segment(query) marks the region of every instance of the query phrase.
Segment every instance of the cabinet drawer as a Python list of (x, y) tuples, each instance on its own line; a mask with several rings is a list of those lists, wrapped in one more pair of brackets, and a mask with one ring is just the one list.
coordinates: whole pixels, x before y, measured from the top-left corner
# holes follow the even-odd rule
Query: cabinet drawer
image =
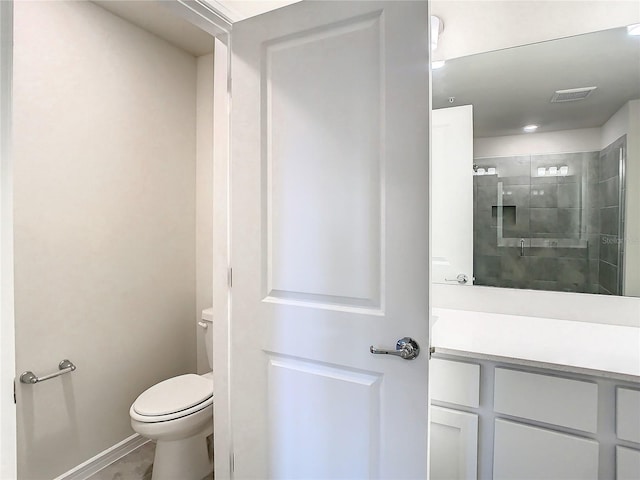
[(430, 362), (430, 384), (431, 398), (434, 400), (462, 405), (474, 408), (479, 407), (480, 365), (440, 359), (432, 359)]
[(580, 430), (593, 433), (597, 431), (598, 389), (597, 384), (593, 383), (524, 372), (501, 368), (495, 368), (494, 410), (500, 413)]
[(616, 434), (619, 439), (640, 443), (640, 391), (618, 387), (616, 393)]
[(508, 421), (497, 419), (495, 423), (494, 452), (494, 480), (512, 480), (523, 479), (552, 480), (565, 479), (596, 480), (598, 476), (598, 466), (599, 444), (592, 440)]

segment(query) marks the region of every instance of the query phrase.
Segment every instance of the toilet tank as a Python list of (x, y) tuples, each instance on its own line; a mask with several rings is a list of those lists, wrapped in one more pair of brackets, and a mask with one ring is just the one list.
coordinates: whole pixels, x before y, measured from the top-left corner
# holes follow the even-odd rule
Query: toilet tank
[(203, 310), (201, 315), (201, 319), (198, 323), (199, 327), (205, 329), (204, 335), (207, 358), (209, 364), (209, 368), (211, 371), (213, 364), (213, 331), (212, 327), (213, 315), (213, 308), (208, 308)]

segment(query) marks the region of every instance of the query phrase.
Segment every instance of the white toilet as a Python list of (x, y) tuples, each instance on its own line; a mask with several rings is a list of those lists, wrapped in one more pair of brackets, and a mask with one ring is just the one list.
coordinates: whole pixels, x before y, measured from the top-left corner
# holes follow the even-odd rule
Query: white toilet
[[(201, 480), (213, 471), (213, 462), (210, 456), (207, 441), (213, 430), (213, 386), (212, 371), (202, 376), (193, 374), (182, 375), (165, 380), (151, 387), (138, 396), (130, 408), (131, 424), (133, 429), (142, 436), (156, 441), (152, 480)], [(202, 312), (202, 320), (198, 322), (199, 328), (204, 328), (206, 349), (211, 369), (213, 356), (212, 349), (213, 338), (211, 325), (212, 319), (212, 309), (207, 309)]]

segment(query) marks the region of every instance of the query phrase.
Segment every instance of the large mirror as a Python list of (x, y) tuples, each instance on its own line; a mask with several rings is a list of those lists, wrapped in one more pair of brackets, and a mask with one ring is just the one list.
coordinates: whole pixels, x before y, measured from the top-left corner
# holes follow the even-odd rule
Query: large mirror
[(433, 69), (434, 147), (433, 157), (434, 209), (434, 281), (501, 287), (616, 295), (640, 296), (640, 37), (625, 27), (448, 60), (441, 68)]

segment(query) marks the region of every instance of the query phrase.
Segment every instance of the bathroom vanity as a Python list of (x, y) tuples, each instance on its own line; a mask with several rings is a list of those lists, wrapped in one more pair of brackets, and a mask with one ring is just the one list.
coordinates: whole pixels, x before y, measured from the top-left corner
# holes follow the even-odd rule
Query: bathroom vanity
[[(431, 479), (516, 479), (520, 478), (553, 479), (640, 479), (640, 330), (633, 327), (522, 317), (445, 309), (434, 309), (435, 320), (432, 336), (435, 349), (430, 367), (431, 425)], [(540, 323), (555, 322), (553, 326)]]

